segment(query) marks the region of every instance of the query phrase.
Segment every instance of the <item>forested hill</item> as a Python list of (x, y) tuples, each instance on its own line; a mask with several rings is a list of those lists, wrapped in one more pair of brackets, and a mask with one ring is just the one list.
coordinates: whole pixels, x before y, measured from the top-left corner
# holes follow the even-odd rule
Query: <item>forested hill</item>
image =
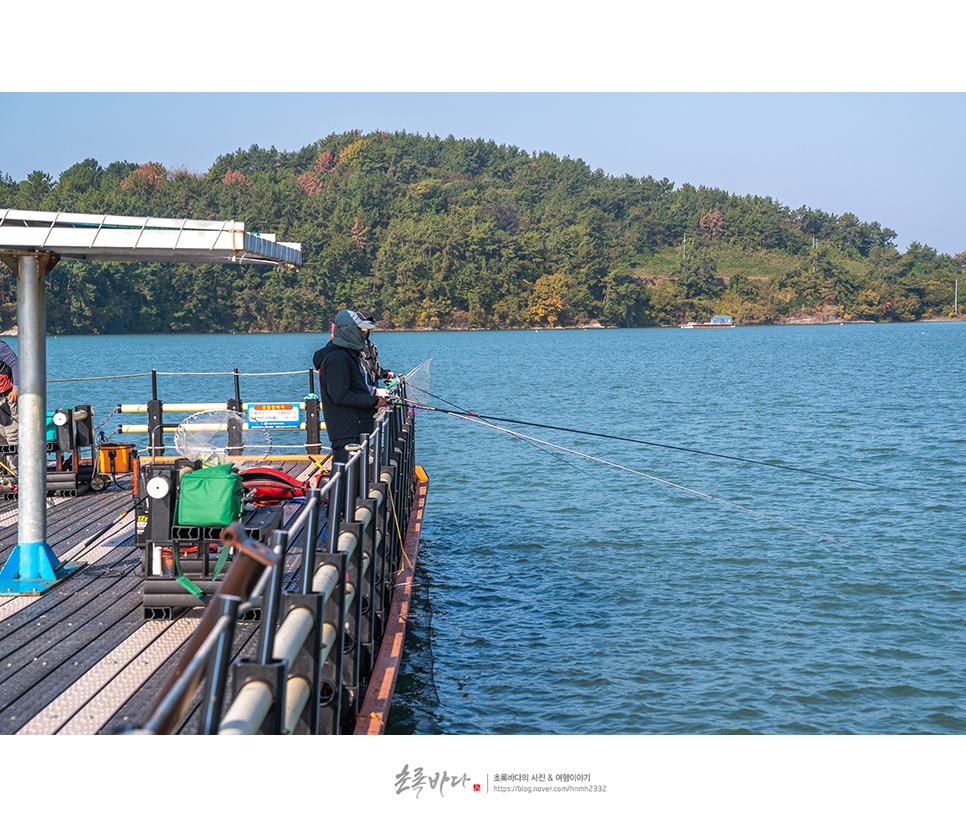
[[(739, 196), (713, 188), (674, 184), (665, 179), (608, 176), (581, 161), (477, 140), (442, 139), (402, 133), (347, 133), (328, 137), (295, 153), (254, 147), (221, 156), (205, 174), (147, 163), (81, 161), (54, 178), (37, 170), (21, 183), (0, 172), (0, 207), (85, 213), (245, 221), (247, 231), (265, 231), (302, 244), (304, 264), (297, 273), (238, 267), (61, 262), (49, 277), (47, 324), (49, 333), (212, 331), (326, 331), (336, 311), (347, 306), (376, 314), (385, 328), (502, 328), (582, 325), (633, 326), (676, 323), (730, 313), (740, 325), (806, 319), (904, 320), (952, 315), (954, 283), (966, 261), (915, 242), (901, 255), (893, 244), (896, 232), (848, 213), (837, 216), (806, 207), (791, 209), (771, 197)], [(0, 295), (5, 327), (13, 323), (15, 280), (1, 268)]]

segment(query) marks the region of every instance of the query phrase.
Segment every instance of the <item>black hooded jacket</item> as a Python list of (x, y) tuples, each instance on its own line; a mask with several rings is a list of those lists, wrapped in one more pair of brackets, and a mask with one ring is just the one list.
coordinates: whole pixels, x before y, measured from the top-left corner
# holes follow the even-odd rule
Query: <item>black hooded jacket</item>
[(370, 394), (358, 352), (330, 341), (327, 345), (315, 353), (312, 364), (319, 370), (320, 396), (326, 429), (331, 445), (335, 447), (358, 442), (361, 435), (371, 433), (374, 428), (374, 419), (379, 400), (376, 395)]

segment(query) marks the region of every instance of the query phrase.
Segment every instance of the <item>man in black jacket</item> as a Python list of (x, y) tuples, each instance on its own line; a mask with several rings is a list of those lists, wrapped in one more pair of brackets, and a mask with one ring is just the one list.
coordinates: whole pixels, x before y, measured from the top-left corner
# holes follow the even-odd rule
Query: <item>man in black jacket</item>
[(389, 404), (387, 398), (370, 393), (361, 356), (365, 343), (364, 330), (374, 329), (374, 323), (349, 310), (343, 310), (337, 314), (332, 338), (327, 345), (315, 353), (312, 364), (319, 370), (320, 396), (325, 424), (333, 454), (333, 463), (347, 463), (349, 455), (345, 447), (349, 444), (358, 443), (361, 435), (373, 432), (376, 410)]
[[(393, 380), (396, 375), (390, 370), (382, 368), (379, 362), (377, 346), (370, 340), (371, 328), (363, 328), (364, 345), (360, 355), (367, 374), (367, 380), (370, 388), (377, 388), (381, 379)], [(375, 318), (372, 314), (359, 313), (358, 315), (368, 322), (374, 322)]]

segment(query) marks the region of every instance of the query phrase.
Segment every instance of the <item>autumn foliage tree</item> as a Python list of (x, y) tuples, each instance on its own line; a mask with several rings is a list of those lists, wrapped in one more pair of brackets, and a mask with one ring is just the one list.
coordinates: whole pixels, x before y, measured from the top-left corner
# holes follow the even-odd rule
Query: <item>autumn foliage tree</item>
[(314, 165), (314, 171), (318, 174), (325, 174), (332, 170), (336, 165), (337, 159), (331, 150), (325, 150), (319, 154)]
[(366, 244), (366, 236), (368, 229), (360, 220), (357, 216), (355, 219), (350, 233), (354, 241), (359, 248), (364, 248)]
[(704, 234), (707, 240), (714, 242), (722, 236), (724, 229), (724, 217), (720, 210), (715, 209), (713, 210), (709, 209), (699, 220), (699, 227)]
[(226, 186), (230, 187), (234, 186), (239, 187), (251, 187), (252, 184), (249, 178), (237, 171), (229, 169), (222, 179), (222, 183)]

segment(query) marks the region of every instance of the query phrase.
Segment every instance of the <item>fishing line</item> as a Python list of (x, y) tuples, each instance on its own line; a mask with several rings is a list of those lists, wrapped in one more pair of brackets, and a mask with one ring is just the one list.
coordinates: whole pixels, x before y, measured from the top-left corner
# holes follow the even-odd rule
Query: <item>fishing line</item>
[(601, 438), (708, 456), (729, 460), (765, 466), (876, 488), (903, 491), (898, 487), (889, 487), (884, 485), (791, 466), (690, 448), (619, 436), (508, 418), (483, 415), (465, 411), (453, 411), (426, 405), (420, 405), (407, 400), (402, 400), (408, 405), (464, 418), (476, 418), (487, 421), (504, 422)]
[(415, 406), (456, 416), (469, 416), (542, 428), (587, 435), (668, 449), (693, 453), (787, 470), (812, 475), (823, 478), (848, 482), (883, 490), (906, 493), (912, 492), (937, 503), (948, 506), (957, 506), (946, 499), (924, 493), (920, 490), (869, 482), (790, 466), (689, 448), (669, 445), (633, 438), (622, 437), (569, 428), (527, 422), (505, 418), (489, 417), (472, 413), (436, 394), (425, 391), (409, 384), (410, 387), (449, 405), (459, 411), (455, 412), (428, 406)]
[[(549, 451), (534, 443), (530, 443), (521, 436), (519, 437), (539, 451), (550, 456), (561, 463), (571, 468), (585, 476), (593, 479), (607, 487), (608, 483), (595, 475), (584, 470), (568, 461), (562, 456)], [(428, 391), (411, 384), (408, 379), (406, 380), (407, 390), (411, 388), (429, 396), (432, 396), (444, 403), (450, 405), (464, 413), (468, 413), (462, 407)], [(403, 400), (408, 406), (412, 401)], [(499, 429), (499, 427), (488, 423), (493, 428)]]
[[(435, 394), (415, 388), (460, 411), (450, 411), (429, 406), (418, 406), (453, 415), (465, 420), (489, 427), (534, 444), (546, 445), (647, 478), (771, 521), (786, 527), (843, 547), (866, 557), (907, 572), (927, 583), (944, 587), (957, 593), (965, 593), (962, 589), (932, 577), (921, 574), (912, 569), (833, 538), (758, 512), (734, 503), (726, 501), (609, 461), (597, 458), (495, 425), (487, 420), (498, 420), (499, 418), (485, 418), (480, 415), (475, 415)], [(905, 491), (898, 487), (889, 487), (781, 465), (654, 443), (636, 439), (617, 437), (579, 430), (549, 426), (512, 420), (503, 420), (510, 422), (643, 444), (708, 455), (780, 468), (834, 479), (850, 481), (864, 485), (891, 490)], [(946, 648), (966, 627), (965, 618), (956, 631), (939, 649)], [(559, 461), (559, 456), (553, 455)]]
[[(938, 584), (955, 591), (962, 593), (962, 590), (951, 585), (917, 573), (911, 569), (890, 561), (874, 554), (865, 552), (853, 546), (829, 536), (811, 531), (807, 529), (751, 509), (738, 504), (721, 499), (715, 497), (651, 475), (599, 458), (594, 457), (577, 451), (560, 446), (535, 438), (530, 437), (496, 425), (477, 415), (471, 415), (456, 404), (450, 402), (439, 396), (431, 393), (430, 395), (460, 410), (464, 413), (458, 413), (441, 409), (429, 408), (438, 411), (460, 417), (462, 419), (492, 428), (523, 440), (535, 448), (539, 448), (544, 445), (600, 463), (602, 463), (649, 479), (722, 504), (779, 524), (789, 528), (843, 547), (854, 551), (857, 553), (909, 572), (918, 577), (932, 583)], [(590, 434), (594, 434), (577, 430), (559, 429), (565, 431), (574, 431), (575, 433)], [(560, 456), (547, 452), (556, 459), (566, 463)], [(589, 474), (577, 467), (573, 467), (584, 474)], [(596, 435), (615, 439), (627, 439), (625, 438), (614, 438), (604, 435)], [(966, 624), (966, 619), (960, 627), (960, 632)], [(822, 475), (826, 477), (833, 478), (837, 476)], [(765, 463), (764, 465), (776, 466), (778, 465)], [(807, 472), (807, 470), (795, 470), (793, 471)], [(790, 467), (781, 466), (780, 468), (790, 469)], [(737, 460), (746, 460), (739, 458), (731, 458)], [(630, 442), (640, 442), (645, 443), (645, 441), (632, 441)], [(598, 482), (602, 482), (601, 479), (595, 478)], [(744, 461), (749, 462), (758, 463), (758, 461)], [(506, 422), (519, 422), (521, 421), (508, 421)], [(873, 484), (866, 484), (872, 486), (877, 486)], [(669, 448), (679, 448), (677, 447), (666, 447)], [(809, 473), (812, 474), (822, 474), (820, 473)], [(950, 638), (951, 641), (956, 635)], [(427, 392), (422, 393), (430, 394)]]
[(468, 415), (458, 415), (461, 419), (492, 428), (518, 438), (544, 445), (602, 464), (616, 468), (721, 504), (773, 522), (788, 528), (848, 549), (867, 557), (907, 572), (926, 582), (941, 586), (961, 594), (966, 593), (960, 588), (921, 574), (908, 567), (863, 550), (830, 536), (810, 530), (783, 520), (716, 497), (620, 464), (570, 449), (502, 427)]

